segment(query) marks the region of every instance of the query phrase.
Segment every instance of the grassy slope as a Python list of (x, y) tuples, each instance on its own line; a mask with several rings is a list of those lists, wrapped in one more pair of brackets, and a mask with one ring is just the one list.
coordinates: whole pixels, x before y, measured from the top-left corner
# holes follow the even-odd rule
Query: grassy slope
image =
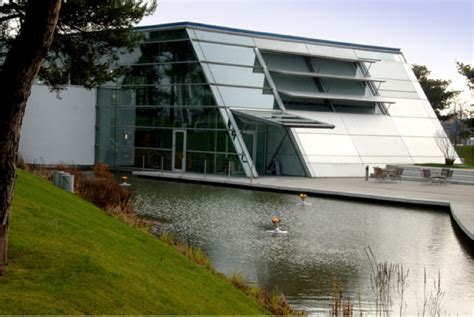
[(141, 231), (131, 228), (117, 220), (108, 216), (91, 204), (73, 195), (57, 189), (47, 182), (19, 169), (15, 192), (10, 235), (10, 260), (5, 277), (0, 277), (0, 314), (261, 314), (265, 312), (251, 299), (225, 281), (193, 263), (159, 240)]

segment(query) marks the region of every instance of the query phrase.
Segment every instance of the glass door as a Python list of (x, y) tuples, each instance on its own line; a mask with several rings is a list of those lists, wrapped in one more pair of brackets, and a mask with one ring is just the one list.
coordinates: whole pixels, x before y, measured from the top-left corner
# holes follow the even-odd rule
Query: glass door
[(255, 164), (257, 157), (256, 159), (257, 153), (257, 135), (255, 131), (247, 130), (243, 130), (242, 133), (242, 137), (253, 162), (253, 164)]
[(186, 166), (186, 130), (182, 129), (173, 129), (173, 137), (172, 160), (172, 170), (178, 172), (185, 172)]

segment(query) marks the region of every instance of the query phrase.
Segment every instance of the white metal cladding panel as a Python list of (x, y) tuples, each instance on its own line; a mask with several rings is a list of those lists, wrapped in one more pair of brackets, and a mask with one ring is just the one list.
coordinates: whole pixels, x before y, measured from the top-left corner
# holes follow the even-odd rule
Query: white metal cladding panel
[(417, 82), (418, 80), (415, 75), (412, 69), (412, 68), (411, 64), (407, 63), (403, 63), (403, 65), (408, 76), (411, 81)]
[(361, 159), (363, 163), (368, 164), (412, 164), (413, 162), (412, 158), (409, 156), (397, 156), (389, 157), (369, 156), (362, 156)]
[(428, 117), (433, 118), (437, 118), (436, 114), (433, 109), (429, 101), (425, 100), (422, 100), (422, 102), (428, 115)]
[(403, 142), (402, 138), (395, 136), (390, 137), (376, 136), (352, 136), (352, 140), (361, 156), (410, 156)]
[(310, 165), (314, 173), (313, 177), (363, 177), (365, 174), (365, 164), (323, 164), (315, 163)]
[(388, 110), (391, 116), (404, 117), (429, 117), (429, 114), (427, 112), (422, 100), (416, 99), (405, 99), (400, 98), (393, 100), (396, 102), (388, 106)]
[[(413, 162), (414, 164), (433, 163), (443, 164), (445, 163), (445, 159), (443, 156), (433, 157), (428, 157), (418, 156), (413, 158)], [(460, 163), (460, 161), (455, 161), (455, 163)]]
[(345, 156), (323, 155), (318, 155), (320, 156), (314, 155), (305, 155), (304, 158), (306, 162), (313, 163), (335, 163), (339, 164), (352, 163), (362, 163), (362, 162), (359, 156)]
[(437, 129), (435, 124), (439, 120), (428, 118), (424, 118), (392, 117), (393, 120), (401, 136), (416, 136), (435, 137), (439, 133), (439, 129)]
[(310, 54), (326, 56), (332, 56), (336, 57), (347, 58), (356, 59), (357, 57), (353, 49), (345, 48), (330, 46), (323, 45), (307, 44), (307, 48), (308, 48)]
[(369, 72), (372, 77), (379, 78), (393, 79), (404, 80), (411, 80), (404, 66), (404, 64), (399, 62), (382, 61), (371, 64), (373, 65), (370, 68)]
[(384, 97), (401, 98), (405, 98), (409, 99), (418, 98), (418, 94), (415, 92), (398, 91), (384, 90), (380, 89), (379, 92), (380, 96)]
[(31, 163), (50, 164), (64, 163), (68, 164), (89, 165), (94, 164), (95, 124), (96, 108), (96, 89), (90, 90), (77, 86), (70, 86), (65, 90), (61, 92), (61, 99), (57, 98), (56, 93), (51, 93), (47, 86), (34, 85), (27, 105), (22, 127), (19, 150), (27, 162)]
[(417, 92), (414, 85), (417, 82), (413, 82), (405, 80), (391, 80), (389, 79), (384, 82), (381, 83), (380, 86), (379, 90), (387, 90), (400, 91), (413, 92)]
[(378, 115), (349, 114), (340, 114), (344, 121), (346, 127), (349, 134), (379, 135), (389, 135), (393, 136), (399, 134), (397, 129), (393, 122), (392, 118), (388, 116)]
[(414, 160), (418, 157), (443, 157), (442, 153), (436, 142), (436, 138), (418, 137), (403, 137), (404, 142)]
[(304, 153), (308, 156), (317, 155), (329, 155), (354, 156), (358, 156), (357, 151), (353, 144), (350, 136), (344, 135), (331, 135), (311, 134), (307, 134), (299, 133), (298, 136), (304, 149)]
[(415, 90), (418, 94), (420, 99), (422, 99), (427, 100), (427, 99), (426, 95), (419, 82), (417, 81), (413, 81), (413, 86)]
[(442, 126), (440, 121), (436, 118), (437, 119), (432, 119), (432, 122), (436, 131), (437, 131), (437, 136), (444, 135), (442, 136), (446, 136), (445, 130), (444, 130), (443, 126)]
[(349, 134), (346, 128), (342, 117), (340, 114), (325, 112), (320, 112), (302, 111), (290, 110), (292, 111), (287, 111), (288, 113), (315, 120), (335, 125), (335, 129), (312, 129), (308, 128), (300, 129), (295, 129), (295, 133), (312, 134)]
[(195, 29), (195, 38), (201, 40), (211, 41), (218, 42), (233, 44), (239, 44), (243, 45), (254, 46), (252, 38), (250, 37), (235, 35), (225, 33), (204, 31)]
[(201, 61), (205, 60), (205, 57), (199, 42), (193, 41), (191, 41), (193, 48), (196, 54), (198, 60)]
[(214, 97), (215, 97), (217, 105), (221, 106), (225, 106), (224, 102), (220, 93), (217, 87), (218, 86), (210, 86), (212, 92)]
[(254, 38), (255, 43), (258, 48), (265, 50), (265, 49), (277, 51), (287, 52), (302, 53), (307, 54), (309, 53), (305, 43), (293, 42), (284, 41), (258, 38)]
[(398, 61), (402, 58), (400, 58), (400, 54), (396, 53), (392, 53), (375, 51), (368, 50), (354, 49), (355, 54), (360, 58), (372, 59), (376, 59), (392, 61)]

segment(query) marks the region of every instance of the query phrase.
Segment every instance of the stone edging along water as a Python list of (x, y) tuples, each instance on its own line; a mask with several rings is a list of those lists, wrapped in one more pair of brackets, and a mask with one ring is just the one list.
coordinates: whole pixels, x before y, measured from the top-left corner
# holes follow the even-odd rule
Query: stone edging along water
[(390, 196), (386, 195), (338, 190), (334, 190), (307, 188), (288, 186), (252, 183), (247, 179), (209, 178), (204, 178), (200, 175), (171, 173), (165, 173), (141, 171), (137, 171), (132, 173), (139, 177), (155, 179), (159, 179), (190, 182), (231, 187), (237, 187), (245, 189), (252, 189), (290, 193), (298, 194), (302, 192), (310, 194), (314, 194), (327, 197), (349, 198), (355, 200), (378, 202), (387, 202), (406, 205), (412, 205), (449, 209), (452, 217), (457, 225), (469, 240), (474, 244), (474, 227), (468, 227), (469, 217), (465, 215), (472, 206), (468, 206), (454, 201), (400, 197), (401, 196)]

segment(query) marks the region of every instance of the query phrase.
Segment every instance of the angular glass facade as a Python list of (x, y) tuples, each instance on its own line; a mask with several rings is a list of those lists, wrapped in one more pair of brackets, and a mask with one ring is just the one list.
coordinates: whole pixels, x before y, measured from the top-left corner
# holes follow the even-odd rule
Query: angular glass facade
[(144, 40), (133, 54), (121, 57), (119, 66), (123, 74), (116, 82), (101, 87), (98, 91), (96, 141), (96, 160), (118, 168), (127, 168), (238, 175), (255, 177), (259, 175), (275, 174), (277, 168), (279, 174), (305, 176), (305, 172), (294, 145), (288, 135), (288, 129), (234, 116), (227, 108), (261, 108), (271, 110), (279, 108), (271, 88), (252, 48), (210, 43), (203, 43), (195, 50), (185, 28), (170, 30), (145, 32)]
[[(398, 49), (316, 40), (218, 27), (185, 22), (175, 24), (138, 28), (144, 35), (143, 41), (132, 53), (121, 56), (117, 67), (122, 70), (122, 77), (97, 90), (96, 161), (122, 168), (233, 175), (256, 177), (260, 175), (322, 176), (330, 174), (345, 176), (363, 175), (366, 164), (405, 162), (412, 160), (410, 153), (413, 135), (398, 135), (397, 129), (404, 130), (407, 121), (395, 117), (412, 104), (419, 118), (424, 116), (423, 96), (419, 94), (418, 84)], [(384, 150), (384, 144), (391, 144), (391, 150)], [(336, 172), (326, 173), (326, 168)]]
[(103, 162), (115, 167), (121, 167), (160, 170), (159, 169), (202, 173), (206, 164), (207, 173), (223, 174), (228, 172), (229, 161), (234, 162), (232, 173), (242, 174), (237, 154), (232, 143), (200, 64), (197, 60), (185, 29), (167, 31), (145, 32), (145, 40), (139, 47), (140, 54), (135, 53), (128, 56), (122, 56), (120, 67), (124, 74), (114, 83), (98, 89), (96, 145), (96, 161)]

